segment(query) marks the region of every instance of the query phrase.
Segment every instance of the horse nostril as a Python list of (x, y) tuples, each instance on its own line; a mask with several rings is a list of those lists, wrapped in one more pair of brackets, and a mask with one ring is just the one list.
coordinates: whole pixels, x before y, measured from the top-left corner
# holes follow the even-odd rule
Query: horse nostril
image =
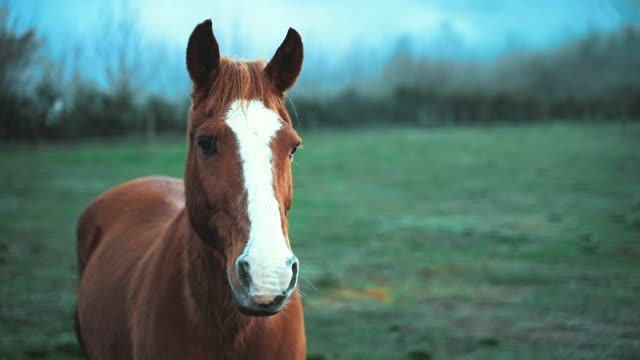
[(246, 288), (248, 290), (250, 287), (250, 283), (249, 264), (247, 261), (243, 260), (239, 260), (237, 263), (237, 270), (238, 278), (242, 286)]
[(286, 292), (288, 292), (292, 291), (295, 287), (297, 282), (298, 270), (298, 262), (297, 258), (294, 258), (293, 264), (291, 266), (292, 273), (292, 277), (288, 287)]

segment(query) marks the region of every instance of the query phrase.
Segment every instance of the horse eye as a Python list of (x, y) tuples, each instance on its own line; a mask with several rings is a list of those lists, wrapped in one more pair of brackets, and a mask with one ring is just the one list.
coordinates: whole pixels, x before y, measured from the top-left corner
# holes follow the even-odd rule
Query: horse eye
[(210, 136), (203, 136), (197, 138), (197, 142), (200, 152), (203, 156), (208, 157), (216, 153), (217, 151), (216, 140), (214, 137)]
[(298, 146), (298, 144), (296, 144), (292, 149), (291, 153), (289, 155), (289, 159), (293, 160), (294, 156), (295, 152), (296, 153)]

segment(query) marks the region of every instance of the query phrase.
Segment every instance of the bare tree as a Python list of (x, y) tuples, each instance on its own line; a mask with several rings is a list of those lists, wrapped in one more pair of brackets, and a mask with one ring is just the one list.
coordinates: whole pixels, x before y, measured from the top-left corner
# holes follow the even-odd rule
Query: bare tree
[(26, 105), (29, 101), (28, 92), (33, 89), (33, 81), (29, 80), (33, 77), (34, 71), (43, 42), (38, 37), (34, 28), (19, 32), (11, 18), (10, 8), (6, 2), (0, 5), (0, 138), (8, 138), (18, 134), (22, 136), (29, 134), (32, 139), (38, 139), (38, 126), (33, 122), (38, 118), (31, 115), (32, 106)]
[(15, 24), (11, 21), (9, 5), (7, 3), (0, 5), (0, 91), (8, 91), (17, 90), (18, 84), (23, 78), (26, 72), (34, 63), (43, 43), (37, 36), (35, 29), (32, 28), (21, 33), (16, 28)]
[(139, 71), (142, 59), (141, 48), (142, 43), (139, 30), (136, 25), (137, 11), (127, 3), (123, 1), (115, 3), (110, 9), (103, 10), (105, 15), (96, 33), (98, 38), (94, 40), (97, 59), (104, 69), (108, 86), (111, 91), (118, 92), (122, 91), (127, 92), (136, 90), (140, 85)]
[(148, 141), (153, 142), (156, 136), (156, 126), (154, 117), (148, 116), (142, 116), (136, 110), (142, 101), (141, 94), (145, 91), (143, 83), (144, 78), (143, 69), (148, 68), (148, 60), (143, 52), (143, 41), (137, 20), (138, 16), (137, 10), (124, 0), (116, 3), (111, 9), (105, 11), (106, 15), (100, 27), (99, 38), (94, 41), (96, 45), (96, 57), (104, 68), (108, 88), (115, 98), (114, 105), (123, 109), (121, 115), (130, 117), (125, 122), (143, 122)]

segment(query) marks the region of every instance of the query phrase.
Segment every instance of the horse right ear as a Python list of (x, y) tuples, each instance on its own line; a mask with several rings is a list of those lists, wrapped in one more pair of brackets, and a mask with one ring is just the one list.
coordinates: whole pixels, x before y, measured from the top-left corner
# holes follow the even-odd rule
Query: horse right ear
[(212, 30), (212, 21), (208, 19), (196, 26), (189, 38), (186, 54), (186, 64), (189, 75), (193, 83), (195, 89), (200, 89), (210, 87), (210, 80), (216, 75), (220, 59), (219, 47)]
[(303, 57), (303, 45), (302, 40), (298, 32), (294, 28), (289, 28), (287, 35), (273, 57), (267, 65), (265, 71), (277, 90), (283, 93), (294, 85), (302, 69)]

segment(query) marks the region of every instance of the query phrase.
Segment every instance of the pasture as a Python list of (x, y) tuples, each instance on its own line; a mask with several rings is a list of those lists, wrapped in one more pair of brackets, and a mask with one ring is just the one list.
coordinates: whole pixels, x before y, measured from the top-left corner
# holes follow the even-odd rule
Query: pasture
[[(359, 358), (378, 359), (633, 359), (640, 353), (640, 127), (636, 125), (557, 125), (522, 127), (351, 130), (343, 132), (302, 133), (304, 148), (296, 154), (294, 165), (294, 205), (289, 217), (293, 250), (300, 257), (309, 359)], [(75, 228), (77, 216), (94, 197), (113, 186), (136, 177), (158, 174), (182, 177), (185, 155), (184, 136), (157, 139), (153, 146), (135, 138), (68, 145), (1, 144), (0, 150), (0, 359), (43, 358), (61, 359), (79, 356), (72, 321), (76, 285)]]

